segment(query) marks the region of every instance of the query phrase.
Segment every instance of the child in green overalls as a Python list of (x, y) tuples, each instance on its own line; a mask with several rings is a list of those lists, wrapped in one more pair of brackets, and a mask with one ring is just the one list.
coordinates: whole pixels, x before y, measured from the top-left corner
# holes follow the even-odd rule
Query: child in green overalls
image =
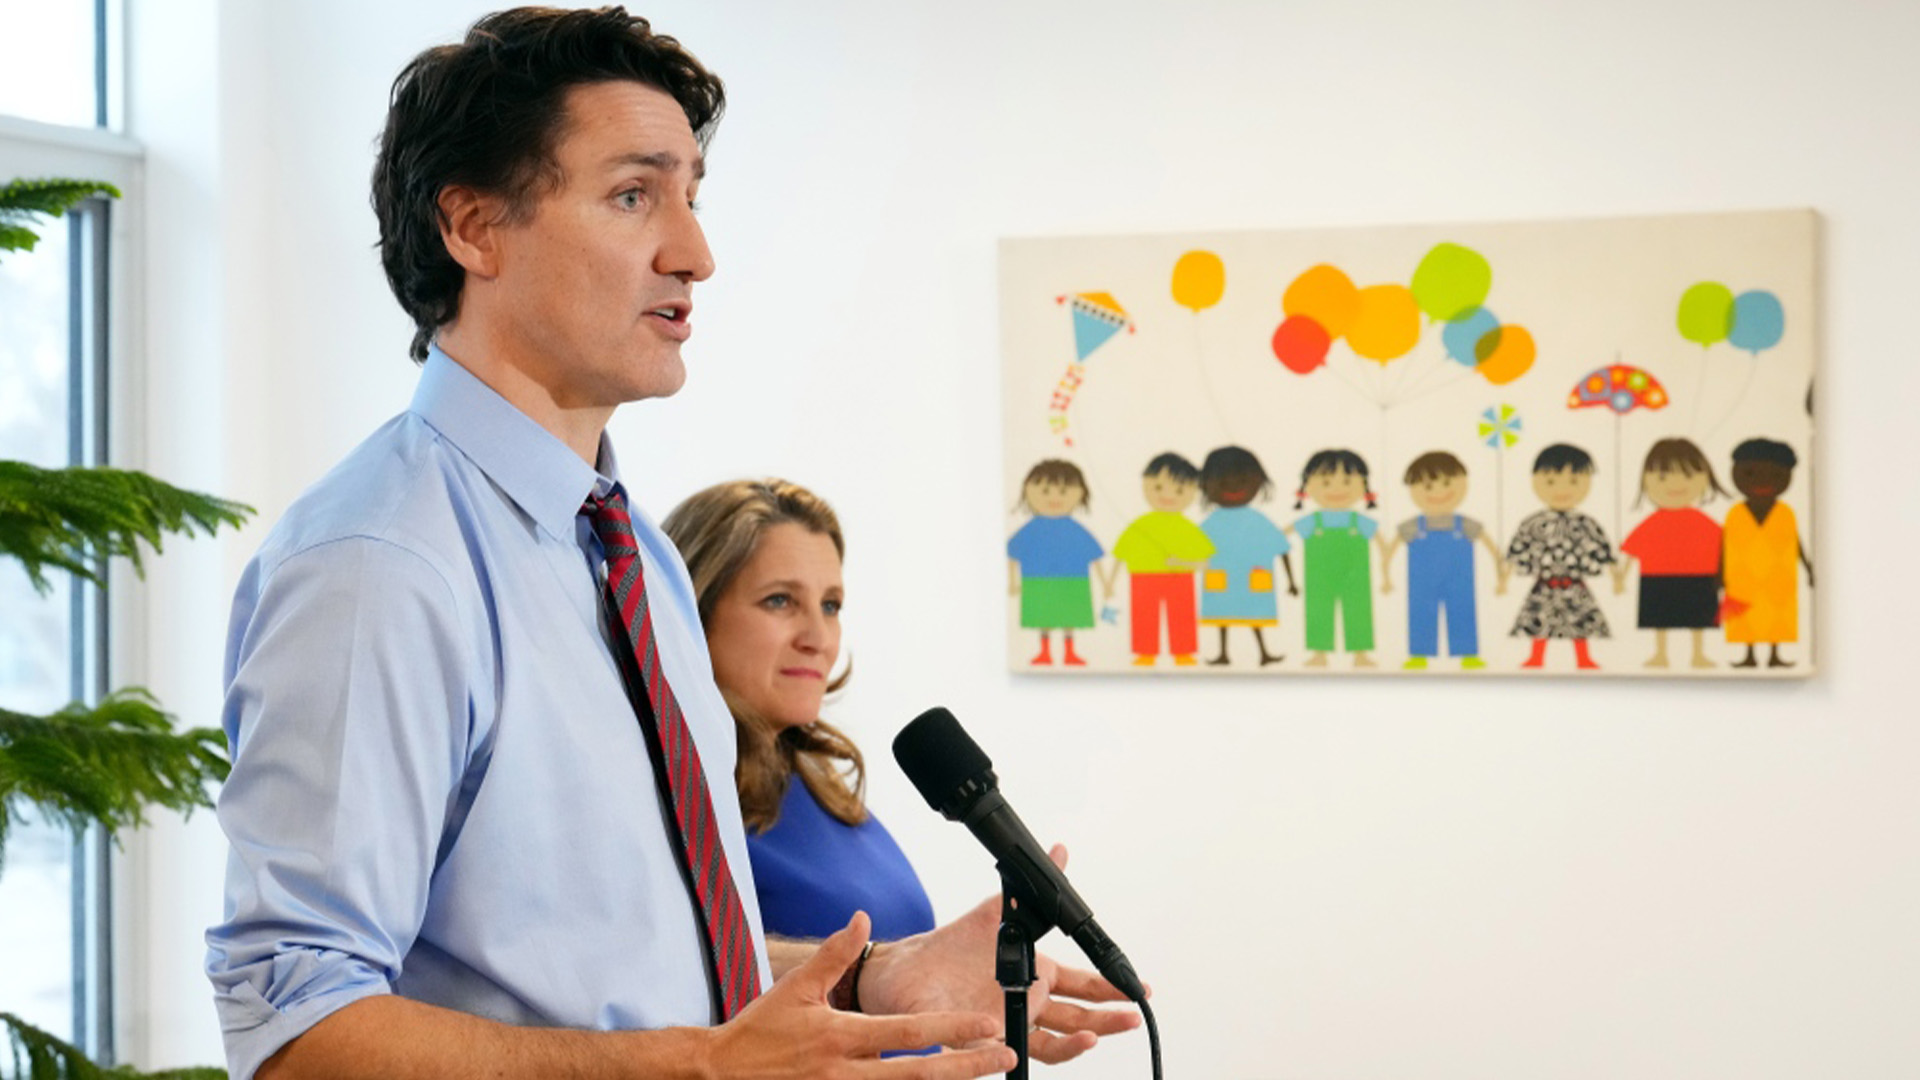
[(1327, 654), (1335, 648), (1335, 623), (1338, 610), (1346, 650), (1352, 652), (1356, 669), (1377, 666), (1367, 653), (1374, 647), (1371, 593), (1371, 559), (1367, 541), (1373, 541), (1385, 557), (1386, 545), (1375, 520), (1352, 508), (1364, 498), (1368, 510), (1377, 506), (1363, 458), (1348, 449), (1330, 449), (1313, 454), (1303, 470), (1295, 508), (1300, 509), (1310, 500), (1318, 509), (1296, 520), (1288, 528), (1302, 539), (1304, 564), (1305, 645), (1312, 655), (1303, 666), (1320, 668), (1327, 664)]

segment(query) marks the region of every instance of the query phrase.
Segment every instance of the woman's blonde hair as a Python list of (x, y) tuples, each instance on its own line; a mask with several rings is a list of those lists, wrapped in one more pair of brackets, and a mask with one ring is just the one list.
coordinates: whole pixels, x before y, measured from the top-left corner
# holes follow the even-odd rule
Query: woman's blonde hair
[[(772, 527), (791, 522), (830, 539), (842, 559), (846, 547), (836, 514), (825, 501), (797, 483), (773, 478), (725, 482), (708, 487), (683, 501), (662, 521), (662, 529), (678, 548), (689, 570), (702, 623), (710, 626), (714, 608)], [(766, 832), (776, 821), (791, 779), (797, 774), (823, 808), (836, 819), (853, 826), (864, 821), (864, 761), (850, 738), (822, 720), (802, 726), (779, 727), (743, 706), (735, 696), (720, 688), (735, 719), (738, 747), (736, 778), (745, 824), (754, 832)], [(847, 685), (851, 666), (827, 685), (829, 694)]]

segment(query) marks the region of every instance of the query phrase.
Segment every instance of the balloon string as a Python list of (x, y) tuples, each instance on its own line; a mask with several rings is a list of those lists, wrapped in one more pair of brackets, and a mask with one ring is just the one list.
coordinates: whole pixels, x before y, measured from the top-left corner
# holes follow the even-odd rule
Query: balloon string
[[(1403, 399), (1399, 396), (1403, 389), (1410, 390), (1431, 374), (1433, 369), (1429, 356), (1420, 353), (1413, 358), (1402, 362), (1402, 366), (1396, 371), (1387, 391), (1388, 408), (1397, 406)], [(1418, 371), (1417, 375), (1409, 377), (1409, 371)]]
[[(1396, 396), (1392, 404), (1396, 406), (1415, 399), (1433, 385), (1433, 379), (1438, 376), (1444, 379), (1449, 361), (1443, 352), (1442, 354), (1420, 369), (1419, 375), (1411, 380), (1400, 395)], [(1450, 385), (1450, 381), (1443, 384)]]
[(1363, 399), (1368, 399), (1368, 395), (1365, 390), (1342, 370), (1330, 363), (1323, 365), (1324, 369), (1332, 373)]
[(1757, 360), (1748, 366), (1748, 373), (1740, 391), (1726, 411), (1707, 433), (1706, 439), (1710, 440), (1738, 411), (1753, 383), (1758, 366)]
[(1710, 352), (1703, 348), (1701, 359), (1700, 369), (1696, 379), (1695, 403), (1688, 427), (1689, 433), (1697, 433), (1704, 396), (1707, 370), (1710, 360)]
[(1208, 373), (1200, 319), (1200, 314), (1197, 310), (1192, 314), (1193, 324), (1193, 343), (1195, 364), (1204, 393), (1228, 442), (1237, 443)]
[(1410, 393), (1395, 404), (1404, 404), (1445, 391), (1468, 379), (1475, 372), (1470, 368), (1464, 368), (1461, 372), (1416, 392)]

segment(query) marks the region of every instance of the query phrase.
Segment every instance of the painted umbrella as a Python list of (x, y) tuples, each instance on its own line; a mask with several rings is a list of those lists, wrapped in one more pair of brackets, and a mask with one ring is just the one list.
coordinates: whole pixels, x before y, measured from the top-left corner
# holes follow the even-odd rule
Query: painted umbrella
[(1650, 374), (1638, 367), (1617, 363), (1596, 369), (1581, 379), (1569, 393), (1567, 404), (1571, 410), (1604, 405), (1613, 412), (1615, 420), (1614, 430), (1615, 534), (1622, 528), (1623, 506), (1623, 479), (1620, 466), (1620, 420), (1626, 414), (1638, 408), (1658, 410), (1669, 404), (1670, 400), (1663, 386)]

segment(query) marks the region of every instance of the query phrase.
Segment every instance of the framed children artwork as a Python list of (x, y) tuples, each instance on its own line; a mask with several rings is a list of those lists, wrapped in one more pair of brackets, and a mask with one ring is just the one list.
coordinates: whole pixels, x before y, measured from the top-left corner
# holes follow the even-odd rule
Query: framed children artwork
[(1009, 663), (1018, 672), (1554, 674), (1753, 678), (1807, 676), (1815, 670), (1813, 538), (1816, 214), (1784, 211), (1597, 220), (1117, 237), (1007, 239), (1000, 245)]

